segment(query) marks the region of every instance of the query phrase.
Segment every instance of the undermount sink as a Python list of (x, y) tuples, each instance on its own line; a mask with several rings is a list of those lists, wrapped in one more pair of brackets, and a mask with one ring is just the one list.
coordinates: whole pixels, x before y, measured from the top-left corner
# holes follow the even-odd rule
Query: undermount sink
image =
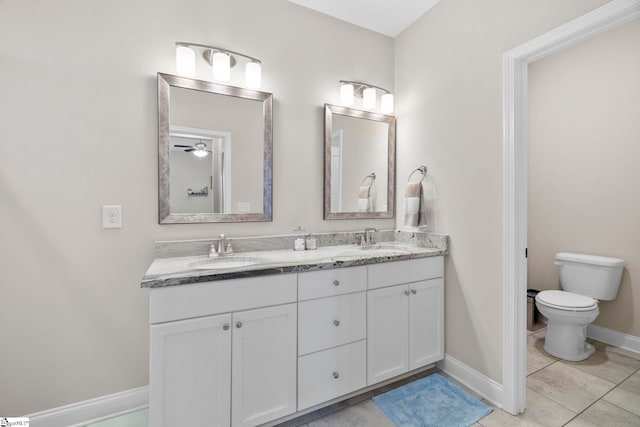
[(359, 246), (355, 246), (342, 252), (341, 254), (355, 254), (360, 253), (364, 251), (366, 252), (387, 251), (406, 251), (411, 250), (412, 246), (407, 244), (402, 243), (390, 242), (381, 242), (372, 244)]
[(408, 249), (407, 245), (388, 243), (383, 243), (379, 244), (374, 244), (359, 246), (359, 249), (364, 251), (371, 250), (403, 250)]
[(224, 257), (220, 258), (213, 258), (192, 262), (191, 267), (195, 269), (201, 269), (205, 270), (216, 269), (225, 269), (245, 267), (257, 264), (260, 260), (256, 258), (246, 257)]

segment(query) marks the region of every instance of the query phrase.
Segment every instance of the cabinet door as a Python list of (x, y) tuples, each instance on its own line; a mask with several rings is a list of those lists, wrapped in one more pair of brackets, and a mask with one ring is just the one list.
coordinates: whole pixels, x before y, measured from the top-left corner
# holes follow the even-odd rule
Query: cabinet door
[(233, 315), (233, 326), (232, 399), (232, 426), (255, 426), (292, 413), (296, 411), (296, 368), (297, 304), (289, 304), (235, 313)]
[(444, 313), (443, 278), (429, 280), (409, 284), (410, 295), (409, 302), (409, 369), (412, 370), (435, 362), (442, 359), (444, 355), (444, 338), (443, 333)]
[(231, 315), (227, 314), (154, 325), (150, 327), (150, 392), (149, 425), (156, 427), (170, 427), (182, 425), (226, 427), (230, 425), (231, 353)]
[(408, 285), (402, 285), (368, 291), (367, 300), (367, 385), (371, 385), (392, 377), (408, 372), (408, 306), (409, 296)]

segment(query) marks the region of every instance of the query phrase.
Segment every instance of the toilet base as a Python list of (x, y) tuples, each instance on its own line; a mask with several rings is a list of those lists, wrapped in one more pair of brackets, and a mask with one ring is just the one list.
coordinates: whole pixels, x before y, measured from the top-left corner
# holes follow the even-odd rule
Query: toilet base
[(566, 324), (561, 324), (549, 322), (547, 326), (544, 348), (545, 352), (555, 357), (569, 361), (581, 361), (586, 359), (593, 354), (595, 350), (594, 346), (586, 342), (586, 326)]
[(578, 353), (578, 355), (573, 355), (561, 354), (556, 352), (552, 349), (548, 349), (546, 345), (544, 347), (545, 352), (553, 356), (563, 360), (572, 361), (576, 362), (585, 360), (592, 355), (595, 350), (594, 346), (590, 344), (585, 342), (583, 351)]

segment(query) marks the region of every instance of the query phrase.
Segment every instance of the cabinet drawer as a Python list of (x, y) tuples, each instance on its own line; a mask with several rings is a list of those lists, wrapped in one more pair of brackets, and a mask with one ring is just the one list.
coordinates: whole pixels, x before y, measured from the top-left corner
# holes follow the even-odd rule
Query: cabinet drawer
[(366, 292), (361, 292), (305, 301), (298, 303), (298, 354), (302, 355), (364, 339), (366, 338)]
[(365, 387), (366, 383), (366, 340), (356, 342), (317, 353), (311, 354), (298, 358), (298, 410), (302, 410)]
[(360, 266), (358, 267), (352, 267), (310, 272), (302, 273), (298, 274), (298, 300), (306, 300), (316, 298), (332, 296), (366, 290), (367, 273), (366, 266)]
[(296, 292), (297, 274), (281, 274), (266, 276), (224, 280), (211, 282), (172, 286), (150, 289), (150, 323), (156, 323), (249, 309), (296, 302)]
[(372, 289), (430, 279), (444, 276), (444, 256), (432, 257), (392, 262), (375, 264), (369, 265), (368, 279), (368, 288)]

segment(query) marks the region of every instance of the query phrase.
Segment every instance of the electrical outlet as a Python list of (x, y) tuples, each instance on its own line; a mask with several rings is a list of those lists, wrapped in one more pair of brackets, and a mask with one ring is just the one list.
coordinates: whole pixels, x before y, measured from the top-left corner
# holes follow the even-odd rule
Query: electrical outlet
[(122, 213), (121, 206), (116, 206), (114, 205), (108, 206), (104, 205), (102, 211), (103, 227), (104, 229), (115, 228), (122, 228)]

